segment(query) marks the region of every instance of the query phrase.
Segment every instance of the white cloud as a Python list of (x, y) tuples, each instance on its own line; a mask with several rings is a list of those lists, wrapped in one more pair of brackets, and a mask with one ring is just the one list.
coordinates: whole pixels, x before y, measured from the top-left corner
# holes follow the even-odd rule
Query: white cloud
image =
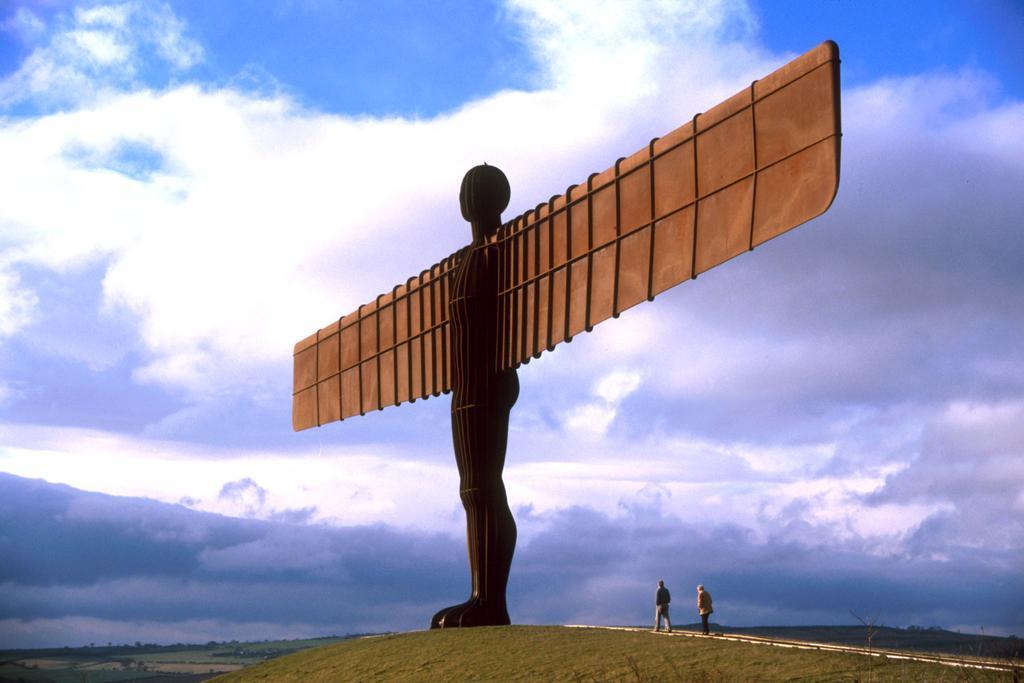
[(37, 297), (31, 290), (22, 286), (18, 274), (4, 268), (0, 260), (0, 339), (15, 334), (28, 325), (32, 319), (33, 310), (37, 302)]
[(597, 396), (610, 403), (619, 403), (637, 390), (642, 382), (642, 376), (640, 372), (625, 370), (617, 370), (607, 374), (597, 383), (594, 392)]
[(0, 21), (0, 31), (8, 32), (13, 34), (24, 40), (36, 40), (45, 30), (45, 24), (39, 17), (26, 7), (22, 6), (1, 23)]
[(600, 437), (604, 435), (615, 418), (620, 403), (639, 388), (642, 382), (642, 373), (630, 370), (622, 369), (612, 371), (603, 376), (594, 386), (593, 393), (598, 400), (578, 405), (566, 411), (564, 418), (566, 428), (575, 433), (592, 437)]
[(724, 34), (738, 30), (747, 38), (755, 25), (754, 17), (745, 3), (728, 0), (709, 2), (675, 2), (668, 0), (641, 2), (589, 2), (578, 0), (557, 3), (544, 0), (511, 0), (508, 5), (512, 13), (526, 28), (526, 38), (545, 67), (547, 82), (556, 89), (564, 89), (591, 100), (605, 100), (609, 91), (629, 101), (641, 93), (657, 90), (660, 84), (651, 76), (663, 74), (663, 69), (677, 58), (676, 46), (698, 41), (722, 47)]
[(0, 472), (66, 484), (85, 490), (123, 496), (142, 496), (169, 503), (187, 502), (189, 508), (233, 516), (266, 519), (284, 519), (313, 506), (315, 510), (301, 516), (302, 521), (347, 525), (382, 523), (426, 531), (446, 531), (457, 537), (464, 531), (464, 519), (458, 497), (458, 476), (446, 453), (442, 464), (432, 463), (425, 453), (380, 447), (325, 446), (313, 452), (287, 454), (267, 450), (212, 447), (177, 441), (117, 435), (98, 430), (0, 424)]
[[(974, 514), (983, 514), (999, 517), (1001, 509), (1011, 508), (1024, 487), (1024, 468), (1020, 463), (1021, 449), (1024, 442), (1024, 400), (1008, 400), (991, 402), (953, 401), (930, 421), (924, 432), (918, 457), (906, 467), (888, 477), (885, 488), (878, 492), (878, 499), (887, 502), (892, 500), (949, 503), (960, 503)], [(1017, 527), (1017, 533), (1024, 533), (1024, 526), (1007, 521), (1002, 530)]]
[(133, 1), (76, 8), (73, 12), (58, 14), (49, 32), (39, 18), (27, 10), (20, 9), (10, 21), (10, 28), (35, 47), (16, 71), (0, 81), (0, 108), (27, 101), (34, 101), (45, 106), (76, 106), (117, 88), (136, 86), (142, 67), (169, 65), (176, 71), (186, 70), (202, 60), (202, 49), (197, 43), (185, 36), (185, 26), (163, 2)]
[[(399, 528), (444, 532), (457, 539), (464, 533), (464, 515), (457, 496), (458, 480), (445, 443), (425, 444), (422, 451), (376, 446), (370, 447), (322, 445), (314, 452), (280, 453), (269, 450), (218, 448), (168, 440), (131, 438), (94, 430), (6, 425), (0, 426), (0, 471), (114, 495), (143, 496), (204, 511), (240, 517), (279, 519), (315, 506), (300, 518), (304, 521), (344, 525), (387, 523)], [(814, 538), (864, 538), (878, 543), (888, 553), (900, 552), (902, 540), (928, 513), (948, 509), (943, 503), (885, 503), (880, 509), (863, 497), (881, 488), (890, 469), (834, 475), (807, 476), (801, 463), (817, 458), (824, 446), (807, 447), (802, 454), (789, 453), (790, 469), (773, 462), (771, 472), (754, 471), (745, 463), (769, 457), (754, 447), (695, 439), (670, 439), (658, 433), (639, 439), (544, 431), (527, 441), (513, 434), (515, 457), (508, 463), (504, 477), (511, 507), (530, 510), (519, 530), (523, 543), (547, 527), (543, 516), (577, 506), (620, 517), (658, 491), (661, 511), (693, 522), (718, 523), (724, 518), (764, 539), (793, 518), (814, 526)], [(539, 442), (572, 456), (549, 454), (535, 460), (527, 457)], [(900, 511), (889, 518), (881, 511)]]
[(130, 4), (122, 4), (118, 5), (97, 5), (93, 7), (84, 7), (76, 8), (74, 15), (78, 24), (86, 26), (101, 26), (111, 28), (122, 28), (126, 26), (131, 8)]
[(589, 403), (575, 407), (569, 411), (565, 418), (566, 427), (575, 432), (588, 433), (599, 437), (604, 434), (614, 419), (617, 407), (603, 403)]
[(76, 30), (68, 33), (68, 38), (81, 53), (82, 57), (91, 61), (102, 67), (109, 67), (114, 64), (126, 62), (130, 55), (131, 49), (116, 36), (108, 32), (97, 30)]
[[(572, 3), (516, 2), (511, 8), (548, 71), (537, 91), (498, 93), (431, 119), (347, 117), (306, 110), (287, 98), (189, 84), (163, 89), (143, 89), (129, 77), (142, 46), (122, 39), (115, 16), (75, 14), (77, 30), (105, 35), (75, 44), (68, 31), (38, 49), (0, 89), (0, 103), (53, 91), (91, 95), (63, 112), (0, 123), (0, 225), (5, 235), (6, 287), (20, 303), (0, 311), (0, 330), (14, 335), (28, 326), (35, 296), (16, 279), (19, 267), (65, 272), (85, 264), (102, 265), (105, 310), (133, 315), (147, 356), (135, 376), (210, 401), (263, 388), (268, 369), (287, 365), (292, 342), (463, 245), (469, 236), (453, 199), (463, 171), (483, 159), (501, 164), (513, 183), (511, 216), (596, 171), (768, 72), (786, 59), (728, 39), (730, 26), (751, 26), (746, 8), (729, 4), (645, 4), (643, 13), (611, 4), (594, 13)], [(950, 75), (890, 79), (844, 92), (844, 182), (830, 216), (669, 294), (538, 360), (522, 373), (534, 396), (516, 408), (507, 479), (513, 503), (550, 511), (574, 504), (614, 508), (651, 484), (666, 486), (665, 506), (686, 519), (729, 519), (765, 534), (785, 523), (808, 523), (822, 536), (870, 539), (887, 553), (905, 548), (907, 536), (954, 508), (972, 486), (1012, 479), (1019, 440), (974, 468), (924, 467), (941, 456), (915, 458), (935, 401), (972, 392), (961, 370), (1006, 381), (1023, 375), (1013, 352), (977, 358), (977, 367), (943, 351), (960, 330), (981, 334), (997, 323), (1018, 328), (1019, 282), (989, 290), (971, 287), (1005, 275), (990, 266), (992, 243), (1014, 261), (1012, 186), (1024, 158), (1020, 102), (992, 102), (993, 80), (971, 71)], [(57, 471), (81, 488), (175, 500), (190, 495), (199, 509), (244, 515), (246, 504), (217, 496), (223, 486), (246, 476), (268, 489), (263, 516), (316, 504), (319, 518), (354, 523), (376, 520), (455, 530), (462, 524), (452, 466), (422, 453), (391, 454), (382, 446), (287, 458), (275, 453), (212, 455), (144, 439), (109, 444), (107, 435), (50, 446), (23, 443), (4, 455), (5, 469), (31, 477)], [(149, 43), (182, 69), (202, 57), (171, 14)], [(775, 410), (770, 428), (741, 433), (755, 409)], [(727, 426), (715, 440), (694, 433), (709, 413)], [(946, 431), (984, 437), (952, 409)], [(916, 498), (870, 499), (901, 481)], [(917, 402), (929, 405), (895, 416), (871, 406)], [(145, 152), (142, 172), (123, 162), (125, 149)], [(973, 241), (963, 250), (950, 241), (968, 225)], [(652, 400), (624, 402), (642, 383)], [(803, 425), (795, 438), (776, 425), (789, 420)], [(1024, 495), (1015, 489), (998, 501), (1020, 506)], [(946, 487), (943, 499), (922, 495), (932, 484)], [(1003, 436), (1015, 434), (1004, 419), (990, 416)], [(928, 260), (935, 244), (957, 256)], [(541, 407), (550, 407), (556, 424), (545, 428)], [(847, 471), (817, 471), (845, 458)], [(967, 520), (956, 533), (966, 538), (978, 522)], [(699, 416), (672, 413), (683, 402)], [(122, 472), (114, 485), (103, 472)]]
[[(463, 245), (469, 234), (451, 198), (464, 170), (483, 158), (500, 161), (512, 180), (521, 209), (589, 171), (593, 155), (604, 165), (620, 152), (678, 124), (681, 114), (639, 106), (664, 87), (669, 102), (710, 102), (735, 84), (719, 66), (710, 73), (675, 75), (669, 89), (663, 81), (663, 64), (643, 58), (630, 74), (603, 74), (604, 87), (583, 101), (579, 86), (589, 89), (589, 68), (536, 92), (504, 92), (429, 120), (349, 118), (304, 111), (284, 97), (266, 98), (235, 91), (183, 86), (159, 92), (127, 87), (62, 113), (9, 123), (0, 130), (0, 179), (17, 199), (0, 210), (0, 224), (11, 225), (21, 237), (11, 257), (19, 264), (63, 268), (86, 262), (108, 262), (103, 285), (105, 306), (133, 314), (151, 358), (136, 374), (139, 379), (187, 389), (196, 397), (244, 389), (283, 357), (295, 340)], [(613, 56), (647, 44), (670, 61), (713, 53), (710, 47), (670, 48), (669, 41), (693, 20), (701, 30), (739, 10), (722, 5), (710, 12), (685, 5), (660, 5), (621, 25), (575, 8), (568, 24), (547, 4), (517, 6), (516, 15), (530, 28), (544, 32), (543, 51), (557, 72), (592, 51)], [(5, 85), (10, 98), (32, 93), (23, 80), (68, 69), (68, 77), (99, 83), (103, 79), (83, 66), (83, 49), (93, 61), (131, 70), (143, 45), (127, 42), (128, 28), (145, 16), (151, 34), (182, 37), (181, 24), (163, 9), (154, 14), (133, 3), (75, 13), (79, 49), (66, 48), (69, 34), (58, 36)], [(126, 145), (147, 150), (156, 167), (134, 175), (113, 157)], [(537, 156), (562, 158), (571, 176), (537, 173)], [(745, 55), (740, 72), (762, 68), (759, 61)], [(647, 84), (642, 90), (620, 89), (635, 81)], [(613, 83), (620, 97), (604, 96)]]

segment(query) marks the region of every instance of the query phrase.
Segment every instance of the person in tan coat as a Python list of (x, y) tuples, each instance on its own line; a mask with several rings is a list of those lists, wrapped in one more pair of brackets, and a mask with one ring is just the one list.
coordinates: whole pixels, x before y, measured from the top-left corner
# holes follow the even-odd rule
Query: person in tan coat
[(703, 585), (697, 585), (697, 606), (701, 618), (704, 635), (709, 635), (709, 627), (708, 620), (710, 615), (713, 611), (711, 594), (705, 590)]

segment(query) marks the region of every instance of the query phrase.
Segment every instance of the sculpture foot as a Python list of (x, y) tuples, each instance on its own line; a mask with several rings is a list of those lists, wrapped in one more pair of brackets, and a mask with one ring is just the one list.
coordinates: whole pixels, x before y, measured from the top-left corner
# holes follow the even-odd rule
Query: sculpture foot
[(499, 625), (507, 625), (511, 624), (506, 606), (492, 607), (486, 605), (478, 598), (473, 598), (463, 603), (442, 609), (435, 614), (431, 621), (431, 629), (440, 628), (452, 628)]
[(457, 605), (446, 607), (440, 610), (432, 617), (430, 627), (432, 629), (445, 628), (445, 618), (449, 612), (452, 612), (461, 608), (469, 602), (466, 603), (462, 603)]

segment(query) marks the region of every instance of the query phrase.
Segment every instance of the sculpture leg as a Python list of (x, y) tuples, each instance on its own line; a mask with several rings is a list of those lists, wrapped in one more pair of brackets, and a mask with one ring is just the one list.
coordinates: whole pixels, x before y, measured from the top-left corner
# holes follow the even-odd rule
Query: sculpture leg
[(509, 624), (506, 597), (506, 588), (516, 541), (516, 529), (501, 476), (506, 450), (509, 413), (518, 391), (518, 383), (514, 382), (514, 391), (509, 388), (491, 406), (469, 406), (452, 410), (453, 439), (461, 478), (460, 494), (467, 516), (467, 540), (472, 588), (469, 599), (465, 602), (439, 611), (432, 620), (430, 628), (443, 628)]

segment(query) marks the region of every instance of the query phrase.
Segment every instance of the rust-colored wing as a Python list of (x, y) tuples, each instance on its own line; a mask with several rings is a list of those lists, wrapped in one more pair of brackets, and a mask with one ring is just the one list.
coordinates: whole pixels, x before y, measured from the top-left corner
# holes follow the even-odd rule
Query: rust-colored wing
[(449, 392), (451, 388), (450, 345), (448, 302), (451, 279), (463, 251), (460, 250), (416, 276), (299, 342), (294, 346), (293, 428), (298, 431), (405, 402)]
[(512, 368), (636, 304), (662, 292), (823, 213), (830, 205), (838, 188), (840, 147), (839, 48), (829, 40), (634, 154), (577, 186), (505, 224), (497, 236), (502, 245), (500, 367)]

